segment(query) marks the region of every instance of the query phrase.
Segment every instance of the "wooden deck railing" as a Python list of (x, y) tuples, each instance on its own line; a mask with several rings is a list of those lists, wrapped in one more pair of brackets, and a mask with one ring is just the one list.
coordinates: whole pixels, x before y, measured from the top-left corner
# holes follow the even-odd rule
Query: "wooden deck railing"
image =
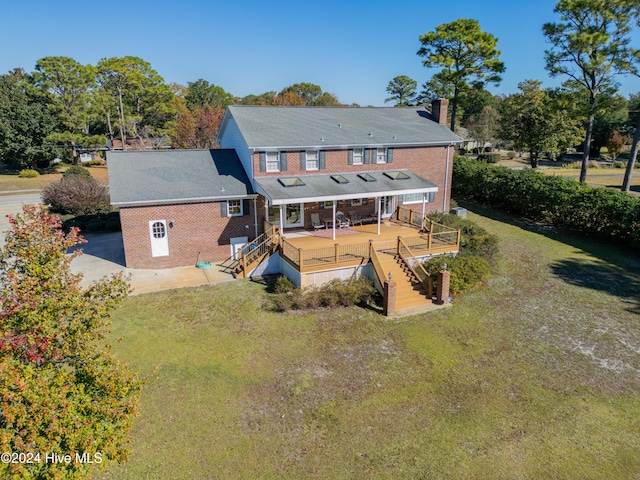
[[(282, 257), (284, 258), (301, 272), (317, 271), (323, 269), (362, 264), (371, 261), (371, 247), (377, 252), (400, 254), (398, 240), (394, 239), (342, 245), (337, 243), (329, 247), (308, 249), (296, 247), (283, 238), (280, 244)], [(433, 234), (429, 233), (410, 237), (402, 237), (404, 248), (403, 253), (410, 252), (412, 257), (459, 250), (459, 234), (457, 230)]]
[(240, 266), (242, 275), (246, 277), (247, 273), (254, 268), (268, 255), (274, 252), (277, 244), (276, 236), (278, 235), (275, 226), (271, 226), (271, 228), (267, 230), (262, 234), (239, 250), (237, 258)]
[(416, 280), (422, 284), (428, 298), (433, 297), (433, 281), (431, 277), (425, 269), (423, 265), (418, 260), (413, 264), (409, 259), (414, 258), (418, 255), (413, 252), (405, 242), (402, 237), (398, 237), (398, 254), (411, 272)]

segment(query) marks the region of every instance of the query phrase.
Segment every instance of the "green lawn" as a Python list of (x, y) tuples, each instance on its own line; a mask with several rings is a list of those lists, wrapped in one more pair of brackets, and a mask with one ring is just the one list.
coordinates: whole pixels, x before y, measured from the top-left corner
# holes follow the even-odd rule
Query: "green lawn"
[(131, 297), (114, 316), (114, 337), (125, 337), (113, 346), (117, 355), (130, 361), (148, 380), (134, 432), (131, 460), (100, 478), (209, 479), (280, 478), (375, 479), (614, 479), (637, 478), (640, 469), (640, 265), (637, 256), (580, 238), (560, 235), (471, 206), (470, 217), (502, 237), (502, 257), (485, 289), (454, 300), (452, 309), (391, 321), (370, 310), (355, 308), (278, 315), (263, 308), (268, 296), (261, 285), (243, 281), (218, 286)]

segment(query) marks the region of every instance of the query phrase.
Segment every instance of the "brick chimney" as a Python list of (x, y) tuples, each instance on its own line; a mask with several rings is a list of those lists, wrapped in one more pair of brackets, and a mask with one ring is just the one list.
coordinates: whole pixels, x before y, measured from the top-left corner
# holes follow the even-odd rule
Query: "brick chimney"
[(431, 113), (437, 123), (447, 126), (447, 116), (448, 112), (449, 100), (445, 98), (440, 98), (432, 101), (432, 108)]

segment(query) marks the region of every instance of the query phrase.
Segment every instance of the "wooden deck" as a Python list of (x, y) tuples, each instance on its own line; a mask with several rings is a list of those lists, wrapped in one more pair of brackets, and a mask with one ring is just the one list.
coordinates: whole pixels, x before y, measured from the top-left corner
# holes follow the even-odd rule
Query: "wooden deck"
[[(382, 224), (380, 228), (380, 235), (377, 234), (377, 224), (369, 224), (361, 226), (350, 227), (347, 229), (336, 229), (336, 239), (320, 237), (316, 234), (326, 232), (331, 236), (332, 229), (315, 231), (284, 232), (283, 237), (292, 245), (296, 248), (312, 249), (332, 247), (336, 244), (345, 245), (351, 244), (368, 243), (370, 239), (375, 242), (387, 240), (396, 240), (398, 236), (408, 237), (417, 235), (417, 229), (407, 226), (403, 226), (392, 223)], [(354, 230), (359, 233), (352, 233)]]
[(380, 234), (377, 233), (377, 224), (372, 224), (336, 230), (336, 240), (331, 238), (332, 230), (321, 230), (313, 232), (304, 231), (285, 233), (280, 240), (280, 248), (281, 256), (299, 271), (305, 273), (324, 270), (365, 264), (370, 261), (372, 248), (379, 252), (398, 253), (399, 245), (398, 237), (402, 238), (405, 245), (417, 256), (441, 253), (457, 252), (459, 247), (459, 231), (444, 227), (446, 231), (421, 234), (417, 228), (388, 222), (380, 226)]

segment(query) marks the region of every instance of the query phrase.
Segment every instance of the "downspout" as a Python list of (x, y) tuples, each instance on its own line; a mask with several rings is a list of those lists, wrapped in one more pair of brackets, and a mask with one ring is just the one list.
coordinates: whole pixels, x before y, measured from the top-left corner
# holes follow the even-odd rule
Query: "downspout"
[(255, 238), (257, 238), (259, 229), (258, 230), (257, 203), (257, 197), (253, 197), (254, 210), (254, 228)]
[(443, 213), (447, 213), (446, 203), (447, 197), (447, 187), (449, 172), (450, 158), (450, 154), (451, 146), (454, 144), (450, 144), (450, 145), (445, 148), (447, 148), (446, 163), (445, 174), (443, 202)]

